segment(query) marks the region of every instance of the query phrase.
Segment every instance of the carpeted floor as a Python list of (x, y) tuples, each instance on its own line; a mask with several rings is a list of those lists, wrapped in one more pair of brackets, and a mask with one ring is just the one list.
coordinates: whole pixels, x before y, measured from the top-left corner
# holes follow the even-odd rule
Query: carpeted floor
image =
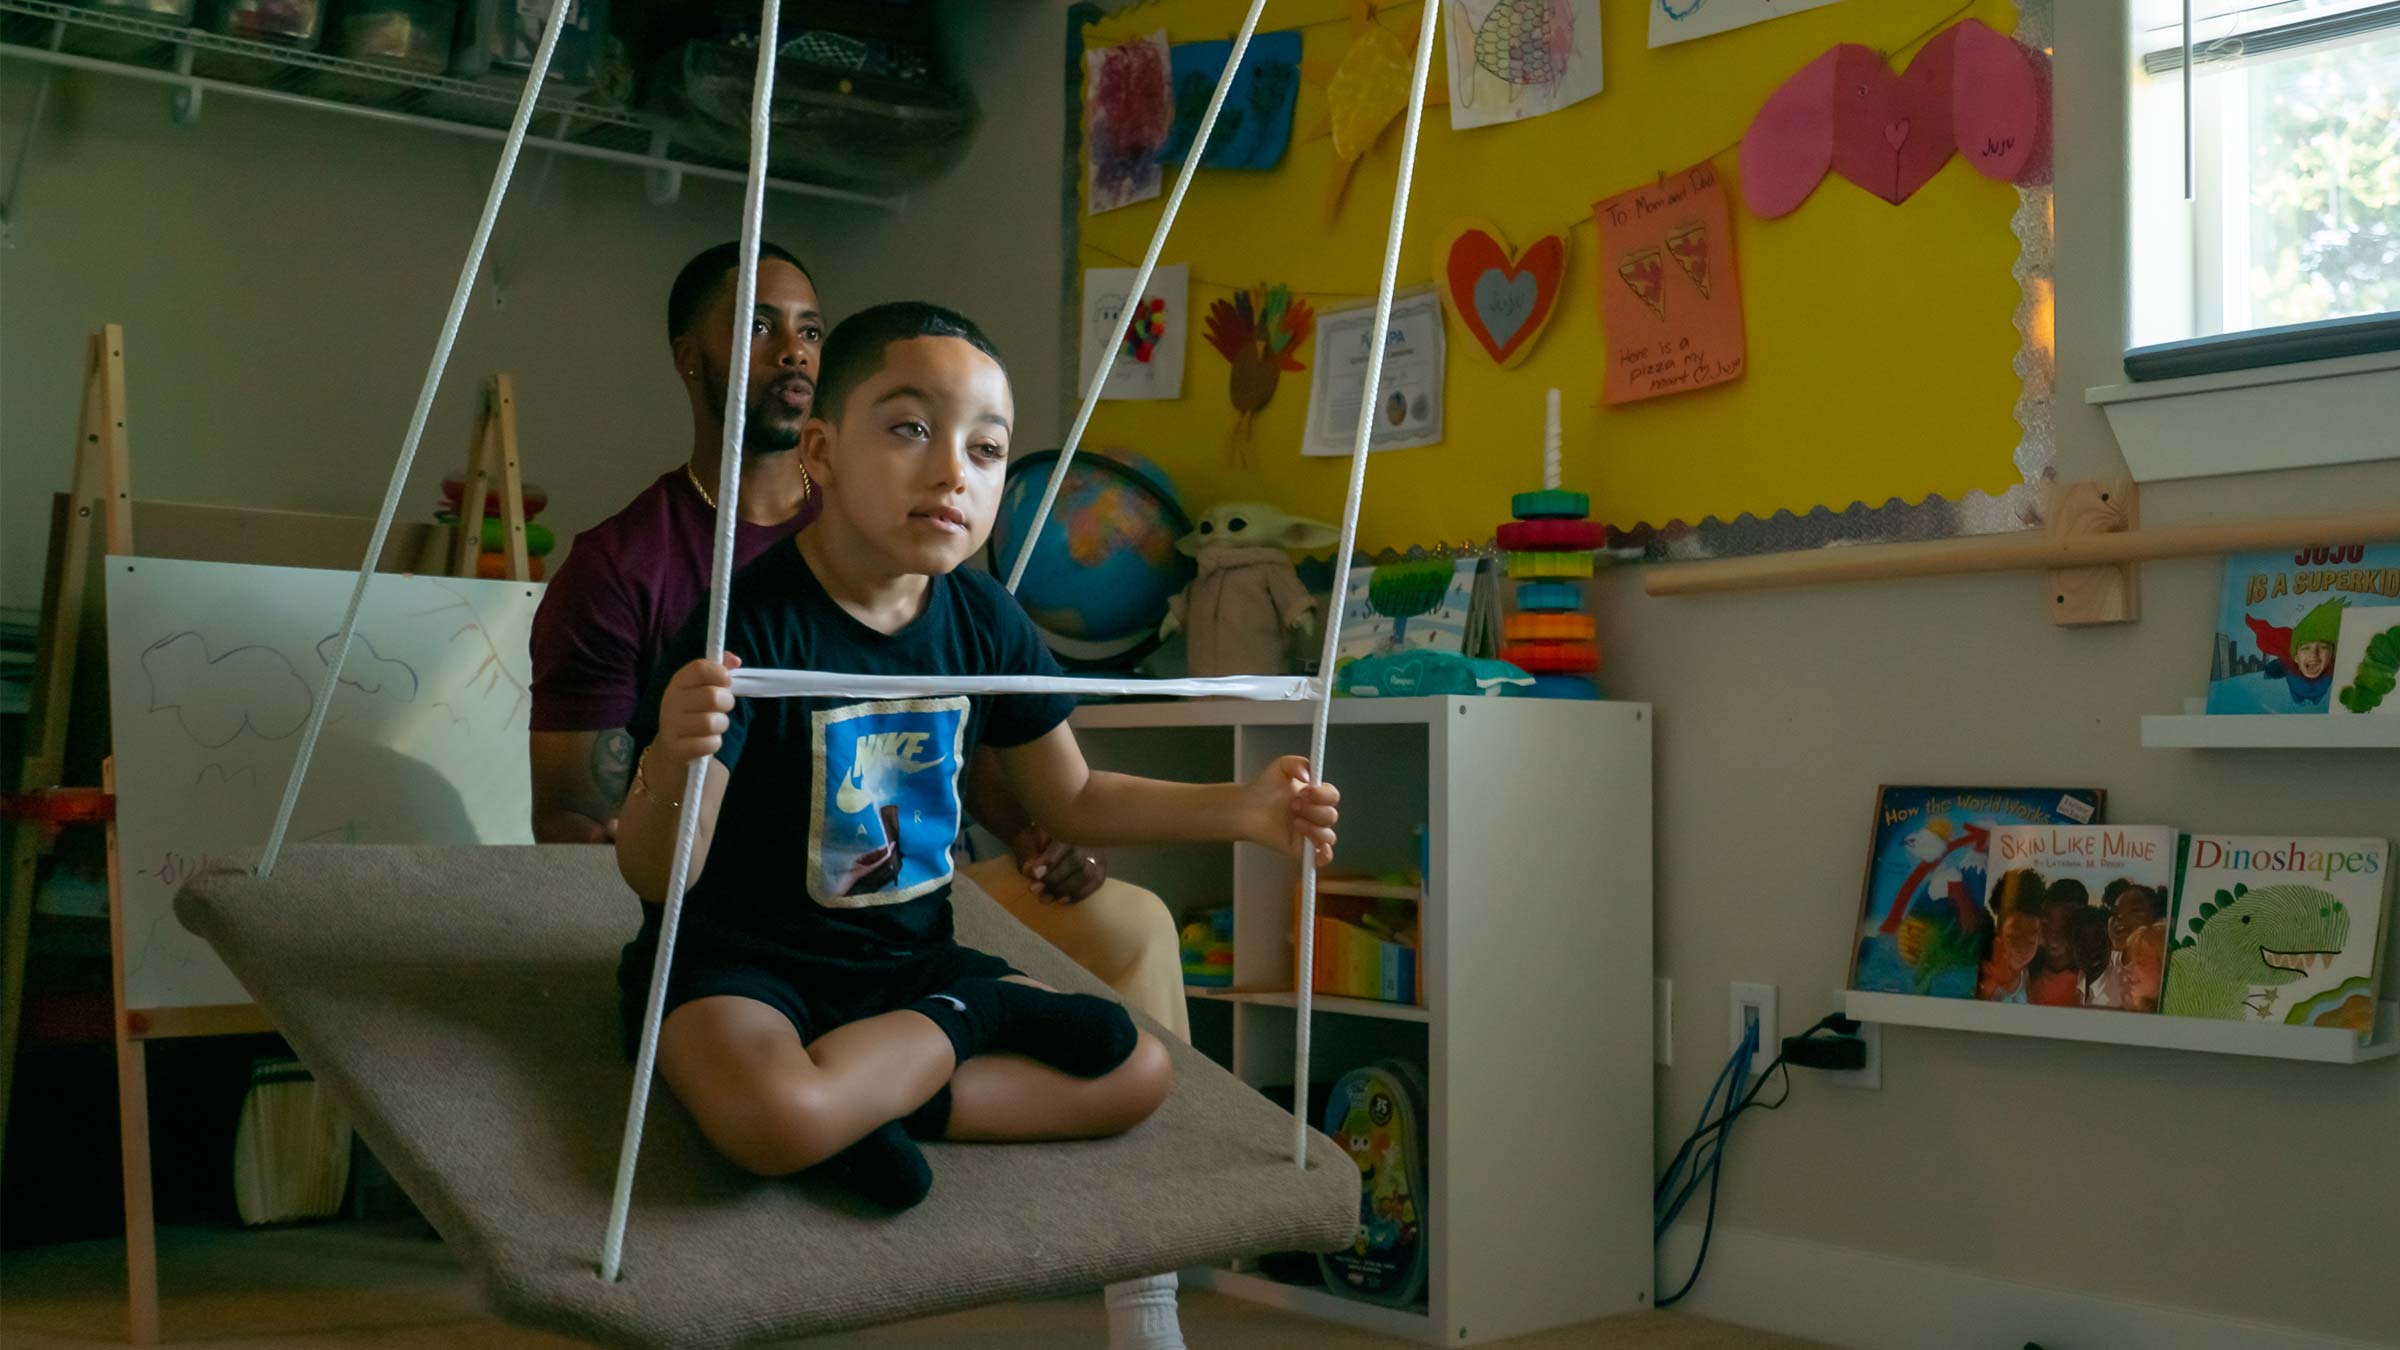
[[(161, 1234), (164, 1334), (167, 1345), (254, 1350), (498, 1348), (502, 1350), (558, 1350), (572, 1343), (490, 1320), (438, 1243), (374, 1230), (314, 1228), (258, 1233), (172, 1229)], [(11, 1350), (54, 1350), (123, 1343), (123, 1245), (108, 1241), (35, 1249), (0, 1256), (0, 1341)], [(1097, 1296), (1002, 1306), (811, 1342), (827, 1350), (1098, 1350), (1105, 1343), (1105, 1320)], [(1184, 1330), (1192, 1350), (1238, 1347), (1381, 1350), (1408, 1343), (1288, 1314), (1207, 1292), (1187, 1291), (1182, 1300)], [(1646, 1312), (1504, 1342), (1512, 1350), (1824, 1350), (1813, 1343), (1662, 1312)]]

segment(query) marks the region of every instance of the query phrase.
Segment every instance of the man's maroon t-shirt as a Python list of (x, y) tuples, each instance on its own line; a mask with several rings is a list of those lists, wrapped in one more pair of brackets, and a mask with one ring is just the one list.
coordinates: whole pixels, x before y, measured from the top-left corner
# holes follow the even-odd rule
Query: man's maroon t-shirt
[[(706, 594), (716, 516), (680, 467), (663, 475), (615, 515), (576, 536), (566, 560), (549, 579), (531, 633), (532, 687), (531, 730), (539, 732), (602, 731), (628, 726), (660, 652)], [(814, 518), (822, 498), (812, 491), (797, 516), (778, 525), (737, 524), (734, 564), (738, 570), (775, 544), (788, 540)]]

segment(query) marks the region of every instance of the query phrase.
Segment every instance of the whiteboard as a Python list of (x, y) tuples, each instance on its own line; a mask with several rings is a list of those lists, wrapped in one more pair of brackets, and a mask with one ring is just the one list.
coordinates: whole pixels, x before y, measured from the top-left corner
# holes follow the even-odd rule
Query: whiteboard
[[(336, 571), (113, 556), (106, 560), (110, 692), (128, 1009), (244, 1004), (254, 1001), (208, 946), (178, 923), (171, 904), (179, 886), (217, 854), (263, 847), (330, 657), (356, 574)], [(528, 740), (531, 622), (542, 588), (532, 583), (384, 574), (375, 577), (288, 836), (290, 842), (531, 843)]]

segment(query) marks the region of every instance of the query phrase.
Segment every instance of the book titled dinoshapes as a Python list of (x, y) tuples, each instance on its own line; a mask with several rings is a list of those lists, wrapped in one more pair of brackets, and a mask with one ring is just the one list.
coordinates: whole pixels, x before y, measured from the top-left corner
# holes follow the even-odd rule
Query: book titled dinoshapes
[(2194, 835), (2184, 839), (2178, 861), (2178, 883), (2163, 1011), (2187, 1016), (2372, 1030), (2379, 983), (2384, 920), (2392, 889), (2392, 844), (2385, 839)]
[[(2384, 627), (2400, 626), (2400, 543), (2317, 546), (2227, 557), (2209, 675), (2208, 714), (2320, 714), (2354, 706), (2366, 696), (2357, 691), (2357, 656), (2346, 670), (2336, 671), (2345, 614), (2354, 609), (2379, 609), (2392, 621)], [(2339, 701), (2344, 687), (2352, 690), (2346, 703)], [(2368, 685), (2380, 683), (2371, 670)]]
[(1991, 832), (1989, 906), (1995, 929), (1978, 978), (1977, 996), (1988, 1001), (2156, 1013), (2159, 1009), (2178, 831), (2168, 826), (2009, 826)]
[(1989, 945), (1994, 920), (1986, 906), (1987, 840), (1996, 826), (2038, 824), (2082, 825), (2097, 820), (2106, 797), (2099, 789), (1886, 786), (1879, 790), (1853, 957), (1852, 988), (1863, 991), (1963, 998), (1974, 997), (1978, 968)]

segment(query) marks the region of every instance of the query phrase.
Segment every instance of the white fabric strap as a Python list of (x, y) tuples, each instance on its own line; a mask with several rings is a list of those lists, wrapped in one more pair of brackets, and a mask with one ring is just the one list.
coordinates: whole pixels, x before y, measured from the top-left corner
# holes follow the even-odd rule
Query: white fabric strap
[[(1141, 302), (1183, 199), (1199, 167), (1266, 1), (1252, 0), (1225, 65), (1128, 292), (1128, 308)], [(1006, 580), (1007, 590), (1015, 594), (1114, 366), (1122, 342), (1113, 333), (1101, 345), (1101, 358), (1052, 470), (1030, 527), (1023, 535)]]
[(741, 668), (732, 673), (733, 693), (742, 698), (832, 697), (884, 699), (960, 695), (1070, 694), (1120, 697), (1215, 698), (1293, 703), (1317, 698), (1320, 686), (1314, 678), (1249, 676), (1178, 679), (1118, 679), (1048, 676), (883, 676), (810, 671)]
[[(1336, 658), (1384, 362), (1416, 152), (1440, 5), (1427, 4), (1423, 10), (1373, 326), (1372, 346), (1356, 430), (1319, 672), (1329, 682)], [(1294, 1161), (1305, 1170), (1316, 900), (1315, 850), (1303, 851), (1296, 1008)], [(1317, 705), (1308, 760), (1312, 772), (1322, 781), (1330, 710), (1330, 684)]]
[(339, 684), (369, 584), (383, 550), (469, 300), (525, 138), (571, 0), (552, 0), (549, 16), (462, 267), (383, 499), (323, 682), (316, 691), (310, 716), (257, 870), (261, 877), (271, 876), (291, 822), (304, 779)]
[[(772, 93), (779, 42), (780, 0), (763, 0), (751, 122), (751, 134), (725, 396), (705, 650), (714, 661), (723, 657), (739, 500), (740, 471), (746, 428), (752, 325), (763, 218)], [(690, 763), (681, 800), (675, 846), (636, 1060), (634, 1080), (600, 1266), (603, 1280), (618, 1279), (632, 1191), (653, 1081), (664, 1001), (695, 840), (708, 756)]]

